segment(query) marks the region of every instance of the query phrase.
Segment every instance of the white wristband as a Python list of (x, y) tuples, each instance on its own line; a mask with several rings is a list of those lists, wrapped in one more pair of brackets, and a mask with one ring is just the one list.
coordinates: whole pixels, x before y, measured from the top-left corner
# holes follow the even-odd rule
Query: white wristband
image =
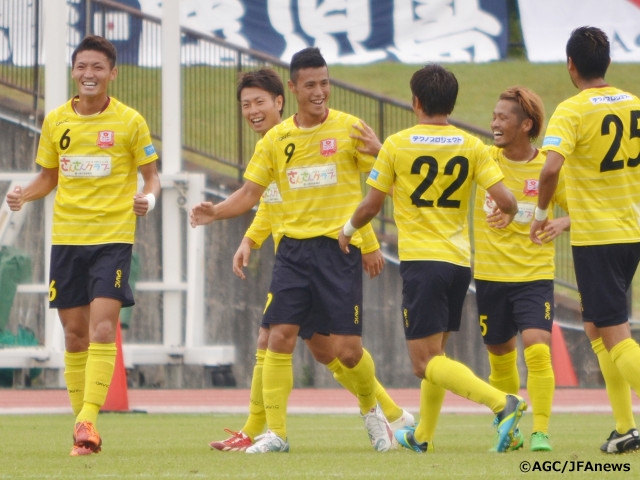
[(534, 212), (534, 216), (535, 220), (539, 221), (543, 221), (547, 219), (548, 215), (548, 209), (541, 209), (538, 207), (536, 207)]
[(350, 218), (346, 223), (343, 228), (344, 235), (348, 237), (351, 237), (357, 230), (352, 224)]
[(151, 212), (154, 209), (156, 201), (155, 197), (153, 193), (149, 193), (145, 195), (145, 197), (148, 202), (148, 208), (147, 213)]

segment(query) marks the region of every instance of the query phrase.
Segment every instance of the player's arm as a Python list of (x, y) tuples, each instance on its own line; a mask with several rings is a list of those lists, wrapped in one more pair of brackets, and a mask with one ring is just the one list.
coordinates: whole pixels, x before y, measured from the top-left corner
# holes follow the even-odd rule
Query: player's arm
[(384, 258), (380, 249), (379, 243), (372, 225), (368, 223), (359, 231), (362, 238), (361, 250), (362, 254), (363, 269), (368, 274), (370, 278), (374, 278), (380, 274), (384, 266)]
[(37, 200), (46, 196), (58, 185), (58, 167), (55, 168), (42, 168), (36, 176), (26, 187), (16, 186), (13, 191), (7, 193), (6, 197), (6, 201), (11, 211), (19, 211), (26, 202)]
[(494, 228), (503, 228), (510, 224), (518, 210), (517, 200), (510, 190), (504, 185), (502, 181), (500, 181), (487, 188), (487, 191), (496, 206), (493, 212), (487, 215), (487, 220), (490, 226)]
[(133, 209), (135, 214), (139, 216), (144, 216), (153, 209), (158, 198), (161, 192), (161, 187), (160, 180), (157, 169), (156, 161), (154, 161), (140, 166), (139, 169), (143, 179), (143, 188), (141, 193), (136, 193), (134, 196), (134, 200)]
[(190, 223), (193, 228), (199, 225), (205, 225), (217, 220), (227, 219), (236, 217), (248, 211), (255, 206), (266, 188), (247, 179), (243, 185), (226, 199), (218, 204), (214, 204), (211, 202), (202, 202), (191, 209), (190, 216)]
[(543, 244), (538, 235), (543, 231), (548, 220), (547, 210), (557, 188), (561, 169), (564, 162), (564, 158), (560, 153), (553, 151), (548, 151), (546, 161), (540, 173), (538, 185), (538, 203), (530, 229), (530, 239), (537, 244)]
[(272, 226), (266, 205), (263, 201), (261, 201), (255, 216), (251, 224), (241, 242), (233, 258), (233, 272), (240, 278), (244, 280), (246, 278), (242, 269), (248, 266), (251, 254), (251, 250), (260, 248), (265, 239), (272, 233)]
[(371, 187), (364, 199), (363, 199), (350, 219), (341, 230), (339, 236), (339, 244), (342, 251), (348, 254), (349, 250), (348, 245), (355, 231), (363, 227), (371, 221), (381, 210), (387, 194), (373, 187)]

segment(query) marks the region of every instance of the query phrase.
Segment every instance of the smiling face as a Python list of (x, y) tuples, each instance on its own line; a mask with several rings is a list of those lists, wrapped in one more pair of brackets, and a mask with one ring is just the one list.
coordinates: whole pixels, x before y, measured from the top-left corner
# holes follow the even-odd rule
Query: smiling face
[(246, 87), (241, 90), (240, 99), (241, 110), (243, 116), (254, 131), (263, 135), (270, 129), (281, 121), (280, 109), (281, 111), (284, 99), (279, 95), (275, 96), (267, 91), (257, 87)]
[(72, 69), (72, 77), (76, 85), (79, 97), (94, 100), (106, 100), (109, 82), (115, 79), (117, 75), (117, 67), (112, 67), (107, 57), (104, 53), (93, 50), (85, 50), (77, 53)]
[[(518, 141), (522, 141), (523, 135), (528, 145), (529, 141), (528, 132), (531, 127), (530, 120), (525, 117), (518, 103), (510, 100), (499, 100), (496, 105), (493, 112), (493, 119), (491, 123), (491, 129), (493, 134), (494, 144), (499, 147), (505, 148)], [(525, 125), (528, 120), (529, 126)]]
[(289, 90), (295, 95), (298, 106), (298, 116), (303, 126), (308, 127), (321, 123), (325, 116), (327, 108), (327, 104), (330, 94), (330, 84), (328, 70), (326, 66), (322, 67), (304, 68), (298, 71), (295, 83), (290, 80), (288, 81)]

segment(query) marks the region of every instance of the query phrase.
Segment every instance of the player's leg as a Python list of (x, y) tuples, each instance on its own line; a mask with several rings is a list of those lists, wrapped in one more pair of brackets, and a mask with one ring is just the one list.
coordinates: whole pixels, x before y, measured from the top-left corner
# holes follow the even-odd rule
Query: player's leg
[(630, 387), (639, 392), (637, 367), (632, 362), (640, 362), (640, 348), (630, 337), (626, 294), (635, 273), (640, 257), (640, 244), (619, 244), (582, 247), (572, 247), (577, 284), (581, 295), (585, 331), (598, 358), (617, 427), (601, 447), (602, 452), (617, 453), (640, 449), (640, 436), (635, 426), (630, 397)]
[(497, 415), (498, 441), (496, 447), (497, 451), (505, 451), (511, 442), (514, 431), (526, 406), (524, 400), (516, 395), (507, 394), (493, 387), (476, 376), (466, 365), (444, 356), (445, 333), (459, 330), (463, 305), (470, 280), (470, 269), (443, 262), (403, 262), (400, 267), (403, 280), (403, 306), (405, 335), (414, 372), (418, 376), (427, 380), (433, 384), (487, 406)]
[[(334, 349), (334, 343), (329, 336), (318, 333), (306, 337), (301, 331), (301, 335), (316, 361), (326, 366), (333, 375), (334, 379), (343, 387), (355, 396), (357, 396), (354, 386), (346, 379), (344, 372), (344, 367), (336, 356)], [(415, 421), (413, 415), (403, 409), (393, 400), (379, 380), (376, 377), (375, 381), (376, 399), (384, 415), (391, 427), (392, 431), (397, 430), (406, 426), (413, 425)]]
[(256, 353), (256, 360), (252, 374), (250, 391), (249, 414), (245, 423), (239, 432), (228, 429), (224, 429), (231, 436), (223, 440), (210, 442), (209, 445), (212, 449), (231, 452), (236, 451), (244, 451), (253, 444), (255, 438), (264, 431), (266, 423), (266, 418), (263, 399), (262, 386), (262, 373), (266, 351), (268, 346), (269, 328), (262, 326), (259, 328)]
[(527, 383), (527, 389), (532, 407), (533, 423), (530, 447), (531, 451), (552, 451), (549, 441), (549, 424), (555, 388), (555, 379), (551, 362), (550, 345), (550, 332), (534, 328), (524, 330), (522, 334), (525, 362), (528, 370)]

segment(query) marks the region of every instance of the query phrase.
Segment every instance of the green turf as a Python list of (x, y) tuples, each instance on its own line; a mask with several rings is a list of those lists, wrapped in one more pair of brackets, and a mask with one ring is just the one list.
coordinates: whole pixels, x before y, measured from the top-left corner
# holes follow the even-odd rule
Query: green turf
[[(103, 452), (86, 457), (69, 457), (72, 418), (68, 415), (0, 416), (0, 451), (2, 455), (0, 479), (206, 479), (327, 479), (419, 479), (472, 478), (493, 479), (578, 478), (582, 479), (637, 478), (640, 473), (640, 454), (622, 455), (606, 455), (599, 452), (599, 447), (614, 424), (610, 415), (590, 414), (553, 414), (551, 424), (553, 452), (531, 453), (526, 441), (524, 450), (503, 454), (488, 452), (493, 440), (492, 415), (446, 415), (440, 417), (434, 453), (420, 454), (404, 449), (379, 454), (370, 447), (361, 419), (350, 415), (289, 415), (290, 453), (257, 455), (211, 451), (207, 442), (224, 437), (223, 427), (240, 428), (245, 416), (214, 414), (175, 415), (129, 414), (101, 414), (98, 425), (104, 441)], [(519, 469), (525, 460), (531, 465), (565, 467), (565, 473), (540, 471), (523, 474)], [(593, 471), (606, 463), (629, 467), (630, 471), (623, 473)], [(527, 439), (531, 429), (531, 415), (527, 413), (520, 424)], [(581, 472), (569, 473), (571, 462), (584, 462)]]

